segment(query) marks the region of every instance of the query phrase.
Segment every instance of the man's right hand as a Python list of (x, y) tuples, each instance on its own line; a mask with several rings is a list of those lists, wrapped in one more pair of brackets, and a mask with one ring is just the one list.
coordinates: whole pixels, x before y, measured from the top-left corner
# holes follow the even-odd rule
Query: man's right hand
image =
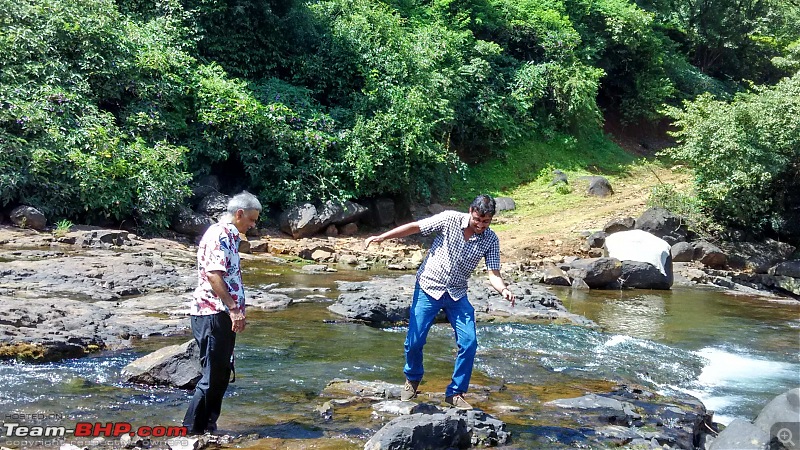
[(246, 325), (245, 315), (241, 312), (238, 308), (229, 312), (232, 322), (232, 331), (237, 333), (243, 331)]
[(371, 243), (375, 242), (379, 243), (383, 241), (383, 239), (378, 236), (370, 236), (372, 237), (368, 237), (365, 241), (365, 249), (368, 248)]

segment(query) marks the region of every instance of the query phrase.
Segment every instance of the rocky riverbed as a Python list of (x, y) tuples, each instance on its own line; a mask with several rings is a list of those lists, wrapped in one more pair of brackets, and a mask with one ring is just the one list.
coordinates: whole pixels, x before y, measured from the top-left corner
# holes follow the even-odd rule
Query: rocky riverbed
[[(195, 284), (195, 245), (186, 239), (145, 239), (125, 231), (78, 227), (61, 234), (0, 226), (0, 298), (5, 309), (0, 320), (0, 358), (45, 361), (81, 357), (91, 352), (133, 346), (137, 340), (155, 336), (188, 334), (187, 303)], [(611, 383), (583, 397), (554, 399), (537, 406), (536, 426), (540, 428), (542, 441), (566, 446), (637, 445), (644, 447), (692, 448), (713, 430), (712, 419), (700, 402), (690, 398), (662, 398), (638, 386), (616, 386)], [(368, 252), (363, 249), (363, 237), (316, 238), (292, 240), (267, 232), (251, 239), (251, 250), (262, 250), (244, 255), (245, 263), (269, 260), (295, 266), (298, 270), (325, 271), (366, 269), (377, 266), (408, 271), (420, 263), (426, 241), (411, 239), (391, 242)], [(504, 264), (504, 274), (520, 297), (516, 308), (512, 308), (484, 284), (482, 274), (471, 283), (470, 296), (475, 305), (478, 321), (548, 321), (594, 327), (593, 322), (565, 310), (559, 299), (538, 283), (547, 264), (563, 262), (563, 257), (556, 255)], [(413, 280), (411, 275), (342, 283), (340, 297), (328, 307), (344, 321), (359, 321), (376, 325), (393, 324), (406, 320)], [(321, 395), (320, 415), (335, 421), (363, 413), (363, 405), (387, 425), (396, 416), (409, 416), (431, 403), (429, 414), (442, 414), (442, 423), (473, 430), (486, 417), (462, 417), (437, 409), (441, 399), (426, 397), (419, 406), (399, 405), (390, 386), (379, 397), (362, 388), (355, 394), (344, 388), (347, 380), (334, 380)], [(508, 386), (476, 386), (475, 392), (491, 404), (490, 417), (514, 417), (528, 410), (510, 400)], [(250, 307), (268, 310), (287, 308), (297, 299), (288, 296), (286, 287), (264, 285), (248, 287)], [(687, 263), (677, 269), (676, 283), (697, 283), (705, 275), (725, 280), (725, 274)], [(494, 439), (489, 445), (501, 445), (501, 425), (494, 423)], [(314, 260), (303, 264), (298, 257)]]

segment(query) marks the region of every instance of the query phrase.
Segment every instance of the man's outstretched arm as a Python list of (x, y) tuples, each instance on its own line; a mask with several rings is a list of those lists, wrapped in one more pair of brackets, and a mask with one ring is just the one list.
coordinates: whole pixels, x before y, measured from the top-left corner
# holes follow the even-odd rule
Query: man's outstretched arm
[(420, 232), (420, 225), (416, 222), (410, 222), (412, 223), (405, 224), (390, 230), (377, 236), (368, 237), (365, 241), (365, 248), (368, 248), (370, 244), (374, 242), (379, 243), (387, 239), (406, 237)]
[(504, 282), (499, 271), (500, 270), (490, 270), (488, 274), (490, 282), (494, 289), (501, 294), (503, 298), (511, 302), (512, 308), (515, 304), (515, 300), (516, 298), (513, 292), (510, 291)]

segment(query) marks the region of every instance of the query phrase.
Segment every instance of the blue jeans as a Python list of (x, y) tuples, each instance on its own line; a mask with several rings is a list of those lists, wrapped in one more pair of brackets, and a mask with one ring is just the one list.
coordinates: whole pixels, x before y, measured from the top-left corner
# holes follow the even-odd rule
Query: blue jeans
[(405, 355), (406, 361), (404, 372), (407, 379), (413, 381), (418, 381), (422, 379), (424, 373), (423, 364), (423, 350), (429, 330), (438, 312), (443, 309), (454, 331), (458, 348), (452, 380), (446, 390), (446, 396), (451, 396), (458, 393), (465, 393), (468, 389), (477, 348), (476, 329), (473, 306), (469, 303), (467, 295), (455, 302), (447, 292), (438, 300), (434, 299), (425, 293), (417, 283), (415, 290), (412, 305), (410, 311), (409, 328), (405, 343)]

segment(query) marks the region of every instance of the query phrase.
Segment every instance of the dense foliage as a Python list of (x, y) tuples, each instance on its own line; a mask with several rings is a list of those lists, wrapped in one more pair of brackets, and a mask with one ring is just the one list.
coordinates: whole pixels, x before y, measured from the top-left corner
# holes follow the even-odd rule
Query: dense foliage
[(684, 109), (672, 108), (670, 112), (680, 129), (676, 134), (681, 144), (669, 150), (671, 157), (690, 162), (695, 169), (697, 197), (702, 207), (728, 224), (749, 229), (798, 236), (800, 217), (800, 73), (769, 88), (759, 88), (755, 92), (740, 95), (730, 103), (715, 100), (709, 95), (703, 95), (693, 102), (687, 102)]
[[(572, 134), (586, 135), (599, 132), (605, 107), (630, 120), (659, 118), (661, 106), (709, 92), (724, 100), (752, 82), (769, 84), (799, 69), (798, 8), (773, 0), (728, 0), (643, 0), (638, 3), (626, 0), (323, 0), (308, 2), (265, 0), (0, 0), (0, 204), (30, 204), (59, 219), (133, 221), (143, 227), (162, 227), (187, 195), (191, 178), (208, 173), (220, 176), (227, 191), (248, 188), (270, 204), (284, 206), (300, 200), (396, 195), (427, 199), (446, 195), (450, 181), (464, 173), (465, 163), (502, 156), (510, 144)], [(690, 109), (681, 120), (686, 130), (697, 125)]]

